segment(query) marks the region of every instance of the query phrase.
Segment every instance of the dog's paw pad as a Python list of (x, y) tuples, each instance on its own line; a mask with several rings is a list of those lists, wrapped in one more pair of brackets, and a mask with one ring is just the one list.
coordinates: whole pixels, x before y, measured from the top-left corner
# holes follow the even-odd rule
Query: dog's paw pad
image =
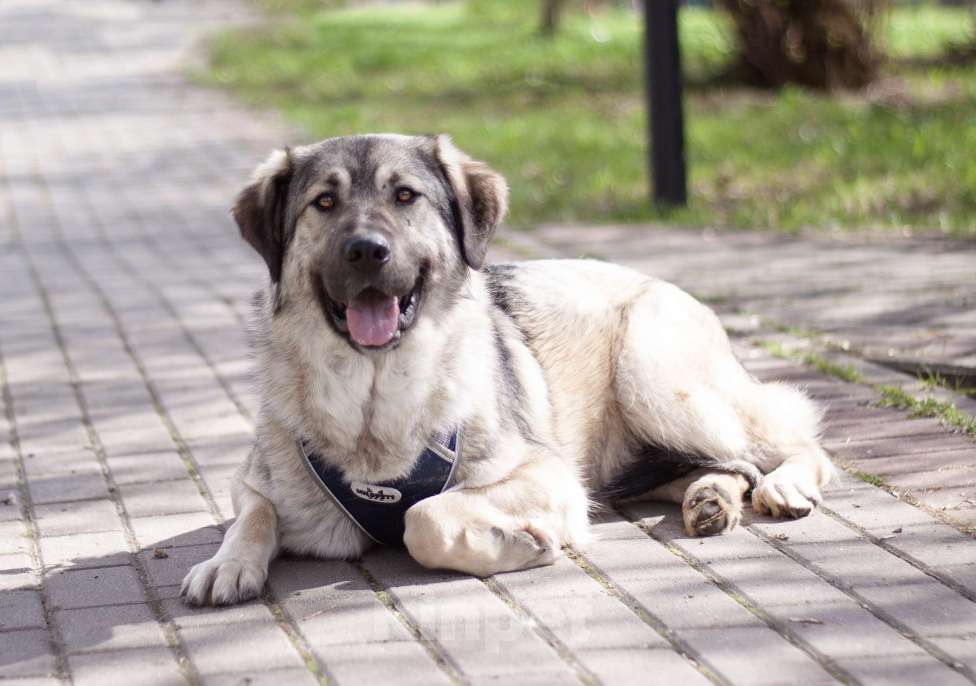
[(720, 534), (735, 527), (740, 519), (739, 509), (734, 506), (732, 500), (721, 489), (711, 486), (704, 486), (696, 491), (690, 499), (686, 500), (684, 516), (685, 526), (689, 535), (696, 536), (708, 536)]

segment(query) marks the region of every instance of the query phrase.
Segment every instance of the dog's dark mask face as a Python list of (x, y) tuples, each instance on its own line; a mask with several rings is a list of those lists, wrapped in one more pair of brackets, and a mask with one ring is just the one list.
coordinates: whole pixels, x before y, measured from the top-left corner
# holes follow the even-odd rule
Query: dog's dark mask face
[(265, 260), (283, 307), (293, 298), (315, 297), (329, 326), (360, 350), (384, 350), (395, 346), (419, 318), (442, 311), (458, 299), (468, 268), (481, 268), (490, 239), (506, 209), (507, 189), (501, 176), (457, 150), (448, 138), (372, 135), (329, 139), (317, 144), (275, 153), (254, 172), (252, 183), (240, 193), (233, 212), (242, 235)]

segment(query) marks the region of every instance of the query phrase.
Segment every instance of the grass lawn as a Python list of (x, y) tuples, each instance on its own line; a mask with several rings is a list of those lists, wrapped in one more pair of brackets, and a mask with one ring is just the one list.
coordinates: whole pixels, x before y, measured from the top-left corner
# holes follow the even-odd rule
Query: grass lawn
[[(511, 224), (527, 226), (540, 221), (630, 221), (656, 219), (701, 226), (833, 230), (885, 228), (976, 236), (976, 67), (905, 67), (903, 60), (937, 56), (947, 42), (964, 39), (972, 28), (968, 12), (957, 8), (898, 8), (883, 31), (889, 53), (898, 58), (870, 92), (831, 97), (795, 89), (770, 94), (728, 87), (690, 86), (686, 95), (691, 193), (688, 209), (656, 209), (648, 204), (640, 21), (627, 11), (569, 14), (556, 39), (535, 35), (535, 2), (471, 2), (330, 9), (308, 0), (278, 0), (265, 23), (216, 36), (210, 46), (210, 67), (200, 78), (228, 88), (255, 105), (279, 107), (317, 138), (368, 131), (447, 132), (470, 154), (483, 158), (508, 176), (512, 189)], [(693, 84), (716, 70), (729, 56), (729, 35), (719, 15), (705, 9), (683, 8), (680, 26), (686, 73)]]

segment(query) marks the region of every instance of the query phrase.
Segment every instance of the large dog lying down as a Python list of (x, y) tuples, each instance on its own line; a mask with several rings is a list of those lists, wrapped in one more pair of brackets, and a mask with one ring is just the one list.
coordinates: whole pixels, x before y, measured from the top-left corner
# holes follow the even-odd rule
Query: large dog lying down
[(689, 535), (727, 532), (738, 523), (749, 487), (754, 509), (780, 517), (803, 517), (818, 504), (833, 467), (818, 443), (818, 411), (799, 391), (781, 384), (760, 384), (742, 369), (715, 314), (675, 286), (626, 269), (595, 261), (557, 260), (483, 267), (489, 241), (506, 210), (507, 190), (503, 177), (459, 151), (448, 138), (372, 135), (333, 139), (272, 154), (240, 194), (233, 212), (243, 236), (266, 261), (271, 282), (257, 300), (255, 338), (261, 405), (255, 449), (234, 478), (236, 518), (215, 557), (192, 568), (183, 583), (184, 598), (193, 603), (232, 603), (259, 595), (278, 550), (330, 558), (355, 558), (376, 542), (403, 543), (414, 558), (425, 566), (483, 575), (551, 563), (565, 545), (586, 546), (589, 514), (593, 500), (642, 497), (680, 503)]

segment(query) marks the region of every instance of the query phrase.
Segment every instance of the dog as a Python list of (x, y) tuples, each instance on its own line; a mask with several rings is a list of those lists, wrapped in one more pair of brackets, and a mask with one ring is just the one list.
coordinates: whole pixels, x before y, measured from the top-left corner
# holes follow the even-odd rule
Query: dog
[(270, 279), (255, 300), (253, 339), (261, 401), (254, 449), (235, 476), (232, 494), (236, 517), (214, 557), (190, 569), (181, 592), (190, 604), (230, 604), (260, 595), (272, 560), (280, 551), (325, 558), (356, 559), (377, 542), (403, 545), (417, 563), (481, 576), (553, 563), (563, 547), (585, 548), (595, 502), (642, 498), (680, 503), (686, 532), (696, 536), (725, 533), (737, 525), (749, 490), (754, 510), (778, 517), (803, 517), (816, 507), (834, 468), (818, 442), (819, 411), (799, 390), (779, 383), (759, 383), (742, 368), (715, 313), (675, 286), (619, 266), (592, 260), (544, 260), (485, 267), (489, 241), (506, 212), (508, 188), (501, 175), (460, 151), (448, 137), (380, 134), (335, 138), (274, 153), (257, 168), (232, 210), (243, 237), (265, 261)]

